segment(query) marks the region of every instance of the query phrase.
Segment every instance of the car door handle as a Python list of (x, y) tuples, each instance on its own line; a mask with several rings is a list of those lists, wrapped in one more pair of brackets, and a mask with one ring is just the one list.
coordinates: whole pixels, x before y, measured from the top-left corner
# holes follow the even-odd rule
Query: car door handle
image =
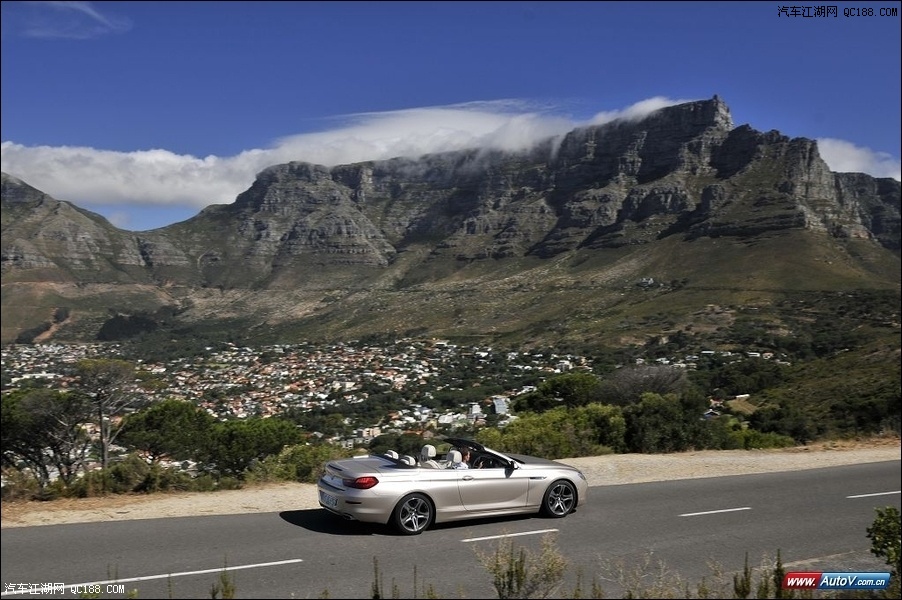
[(466, 475), (462, 477), (462, 480), (467, 481), (473, 480), (474, 478), (475, 477), (468, 475)]

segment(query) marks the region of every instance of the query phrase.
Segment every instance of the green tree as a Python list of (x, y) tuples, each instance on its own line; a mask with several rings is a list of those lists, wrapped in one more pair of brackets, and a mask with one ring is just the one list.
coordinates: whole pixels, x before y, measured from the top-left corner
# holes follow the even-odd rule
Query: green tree
[(626, 421), (621, 407), (597, 403), (593, 403), (579, 409), (576, 414), (583, 414), (592, 423), (594, 431), (594, 443), (598, 446), (604, 447), (618, 453), (626, 451), (625, 435), (626, 431)]
[(582, 406), (598, 399), (601, 383), (598, 377), (590, 373), (577, 372), (575, 373), (568, 373), (552, 377), (548, 379), (539, 385), (539, 392), (548, 397), (559, 398), (563, 405), (569, 407)]
[(109, 462), (109, 448), (122, 430), (122, 417), (126, 412), (139, 406), (145, 399), (136, 386), (136, 370), (133, 363), (116, 359), (84, 359), (77, 364), (76, 369), (82, 389), (92, 399), (101, 453), (101, 466), (105, 470)]
[(204, 458), (208, 466), (222, 474), (240, 477), (249, 467), (271, 455), (280, 453), (285, 446), (296, 444), (302, 441), (302, 434), (293, 423), (279, 418), (250, 418), (252, 419), (220, 422), (212, 426)]
[(90, 440), (83, 425), (91, 416), (91, 405), (88, 398), (76, 392), (59, 392), (40, 388), (12, 392), (2, 396), (2, 424), (0, 424), (3, 466), (19, 468), (22, 463), (33, 473), (42, 489), (52, 481), (52, 469), (57, 472), (61, 481), (68, 487), (84, 467)]
[(798, 444), (804, 444), (817, 437), (816, 425), (806, 416), (798, 405), (789, 400), (780, 405), (769, 404), (761, 407), (749, 416), (748, 420), (751, 427), (763, 433), (773, 433), (792, 437)]
[(597, 376), (590, 373), (578, 372), (559, 375), (550, 377), (538, 385), (536, 391), (526, 394), (515, 402), (517, 410), (539, 412), (562, 406), (568, 407), (581, 406), (597, 400), (599, 396), (601, 383)]
[(388, 450), (394, 450), (401, 455), (405, 455), (418, 456), (423, 445), (425, 443), (422, 437), (416, 434), (409, 433), (399, 434), (390, 433), (377, 436), (369, 443), (369, 452), (372, 454), (378, 454), (383, 453)]
[(208, 446), (210, 433), (216, 421), (210, 414), (188, 402), (169, 398), (148, 408), (131, 414), (125, 417), (120, 438), (121, 444), (141, 450), (153, 462), (158, 462), (163, 456), (178, 460), (196, 459), (204, 447)]
[[(646, 393), (641, 396), (639, 403), (625, 408), (624, 413), (626, 421), (626, 444), (629, 451), (642, 453), (676, 452), (686, 450), (692, 437), (690, 424), (677, 396), (670, 394), (664, 396), (653, 393)], [(700, 414), (689, 415), (689, 419), (697, 422), (700, 418)]]

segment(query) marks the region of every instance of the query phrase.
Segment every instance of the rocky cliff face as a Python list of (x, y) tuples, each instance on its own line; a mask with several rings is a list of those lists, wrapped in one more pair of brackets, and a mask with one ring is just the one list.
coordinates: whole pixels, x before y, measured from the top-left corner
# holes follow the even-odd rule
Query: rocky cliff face
[(297, 163), (270, 166), (233, 204), (208, 207), (190, 220), (154, 231), (135, 233), (117, 230), (99, 216), (53, 199), (5, 174), (2, 183), (3, 230), (2, 265), (4, 284), (43, 281), (164, 286), (188, 290), (252, 291), (329, 289), (329, 294), (451, 280), (454, 273), (481, 263), (483, 272), (517, 270), (523, 261), (552, 261), (567, 257), (657, 244), (664, 240), (743, 239), (792, 231), (805, 231), (836, 240), (857, 239), (898, 257), (900, 240), (900, 184), (895, 180), (829, 172), (813, 141), (733, 125), (727, 104), (717, 98), (670, 107), (642, 119), (581, 128), (516, 154), (475, 150), (334, 167)]
[(3, 235), (1, 260), (4, 283), (9, 281), (130, 282), (146, 279), (143, 262), (133, 236), (114, 228), (101, 216), (78, 208), (70, 203), (56, 200), (21, 181), (4, 173), (0, 187), (2, 195), (2, 223)]

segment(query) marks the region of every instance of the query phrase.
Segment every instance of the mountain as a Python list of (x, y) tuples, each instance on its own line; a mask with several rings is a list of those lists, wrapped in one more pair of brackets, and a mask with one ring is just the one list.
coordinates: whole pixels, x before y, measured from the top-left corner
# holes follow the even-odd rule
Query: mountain
[(232, 204), (210, 206), (187, 221), (145, 232), (120, 231), (100, 216), (49, 196), (8, 174), (2, 174), (2, 341), (120, 339), (163, 332), (170, 338), (207, 336), (246, 341), (341, 340), (404, 335), (535, 343), (552, 342), (638, 344), (657, 334), (714, 332), (743, 307), (764, 307), (800, 294), (879, 289), (900, 294), (900, 182), (861, 174), (830, 172), (814, 141), (734, 125), (727, 105), (716, 97), (661, 109), (642, 119), (582, 127), (518, 153), (477, 149), (331, 167), (295, 162), (268, 167)]

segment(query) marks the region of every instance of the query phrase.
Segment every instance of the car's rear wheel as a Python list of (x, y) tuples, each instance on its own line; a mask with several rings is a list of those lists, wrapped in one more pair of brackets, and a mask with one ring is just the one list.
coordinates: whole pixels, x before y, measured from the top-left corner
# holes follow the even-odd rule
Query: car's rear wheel
[(547, 490), (543, 499), (542, 510), (543, 515), (554, 518), (559, 518), (564, 517), (574, 510), (576, 505), (577, 497), (575, 486), (567, 480), (559, 480), (552, 483)]
[(434, 511), (432, 503), (424, 494), (414, 493), (403, 498), (396, 506), (393, 512), (392, 519), (393, 524), (398, 531), (405, 535), (416, 535), (427, 529), (434, 519)]

